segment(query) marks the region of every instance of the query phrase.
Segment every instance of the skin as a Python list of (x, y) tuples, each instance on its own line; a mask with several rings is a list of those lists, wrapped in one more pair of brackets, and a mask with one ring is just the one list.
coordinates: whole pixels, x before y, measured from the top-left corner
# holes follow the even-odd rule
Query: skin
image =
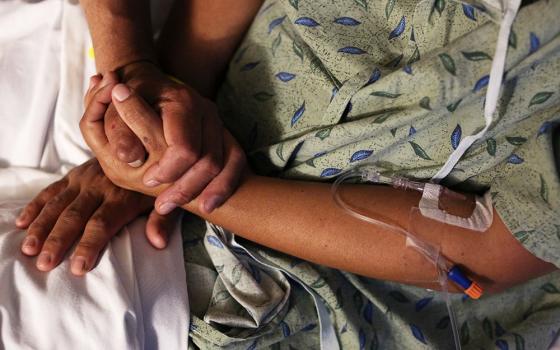
[[(203, 203), (201, 207), (209, 212), (222, 204), (231, 194), (216, 188), (235, 188), (236, 183), (216, 186), (213, 182), (224, 169), (223, 156), (225, 152), (222, 136), (222, 125), (215, 105), (207, 98), (213, 96), (219, 79), (240, 39), (251, 21), (262, 1), (258, 0), (244, 0), (241, 7), (239, 1), (203, 0), (177, 0), (161, 35), (158, 56), (152, 36), (148, 2), (132, 0), (81, 0), (88, 21), (96, 55), (96, 64), (99, 72), (118, 71), (121, 81), (131, 86), (148, 101), (161, 117), (167, 148), (160, 160), (152, 165), (151, 169), (145, 173), (144, 184), (153, 187), (165, 182), (174, 184), (156, 200), (156, 210), (163, 215), (198, 196)], [(141, 142), (121, 120), (113, 107), (109, 106), (106, 112), (107, 127), (106, 132), (114, 157), (134, 167), (142, 165), (147, 155)], [(187, 83), (187, 85), (178, 83), (167, 76), (164, 71)], [(236, 177), (221, 177), (223, 181), (233, 181)]]
[[(147, 0), (135, 1), (82, 0), (93, 39), (98, 71), (104, 73), (93, 76), (83, 102), (86, 106), (90, 104), (88, 97), (123, 80), (133, 86), (151, 102), (151, 107), (159, 113), (167, 129), (166, 140), (168, 157), (161, 160), (146, 177), (145, 181), (172, 181), (176, 184), (161, 196), (158, 207), (164, 216), (153, 210), (148, 217), (146, 235), (153, 246), (159, 249), (166, 247), (167, 232), (174, 219), (173, 206), (161, 210), (161, 205), (166, 201), (186, 202), (197, 196), (201, 211), (210, 212), (230, 196), (239, 180), (246, 161), (242, 152), (238, 164), (223, 167), (222, 127), (215, 105), (208, 99), (214, 94), (218, 81), (239, 41), (262, 1), (245, 0), (245, 7), (234, 1), (176, 1), (158, 44), (161, 61), (165, 70), (191, 85), (180, 84), (168, 78), (158, 65), (152, 37)], [(79, 243), (71, 258), (71, 272), (80, 277), (93, 268), (98, 257), (110, 238), (129, 222), (146, 212), (146, 202), (154, 206), (153, 198), (118, 188), (108, 181), (94, 159), (77, 167), (63, 179), (45, 189), (26, 206), (16, 221), (16, 227), (29, 229), (21, 247), (23, 253), (29, 256), (38, 256), (37, 267), (42, 271), (48, 271), (56, 267), (74, 242), (79, 239)], [(113, 156), (130, 166), (139, 166), (145, 161), (146, 153), (141, 142), (122, 120), (111, 103), (104, 111), (105, 129)], [(99, 209), (107, 207), (113, 209), (91, 212), (88, 200), (93, 197), (102, 199)], [(71, 202), (60, 203), (60, 197), (70, 192), (78, 196)], [(223, 19), (209, 28), (205, 23), (212, 17), (218, 15)], [(68, 212), (80, 220), (67, 220)], [(200, 150), (190, 148), (186, 153), (193, 144), (200, 144)], [(232, 144), (236, 152), (241, 152), (238, 144)], [(200, 151), (198, 158), (190, 155)], [(103, 184), (92, 188), (91, 183)], [(118, 70), (120, 75), (114, 74), (112, 70)], [(85, 191), (90, 195), (77, 195)], [(79, 175), (85, 172), (89, 177)]]
[[(285, 180), (258, 176), (248, 173), (235, 193), (223, 206), (209, 214), (200, 211), (196, 200), (182, 207), (187, 210), (229, 230), (244, 238), (291, 255), (320, 264), (374, 278), (408, 283), (424, 287), (439, 288), (433, 282), (436, 278), (434, 268), (424, 258), (405, 246), (404, 237), (382, 228), (356, 219), (342, 212), (331, 199), (330, 184)], [(533, 256), (518, 243), (495, 212), (494, 221), (488, 231), (482, 234), (451, 226), (442, 227), (439, 223), (427, 221), (420, 223), (423, 239), (441, 247), (441, 253), (450, 260), (460, 265), (489, 292), (496, 292), (555, 270), (554, 266)], [(127, 125), (139, 136), (150, 155), (144, 166), (134, 169), (123, 166), (111, 156), (104, 130), (103, 112), (110, 100), (106, 90), (94, 96), (81, 121), (80, 126), (85, 139), (96, 155), (107, 176), (118, 186), (154, 196), (165, 190), (166, 185), (150, 188), (143, 185), (142, 178), (150, 163), (157, 161), (165, 148), (161, 121), (141, 97), (124, 84), (117, 84), (112, 91), (112, 102)], [(411, 209), (418, 205), (419, 193), (378, 186), (348, 185), (341, 188), (345, 200), (363, 212), (404, 228), (408, 227)], [(472, 210), (472, 201), (465, 204), (454, 204), (456, 213), (465, 214)], [(238, 162), (241, 156), (235, 151), (226, 153), (225, 164)], [(225, 143), (236, 143), (226, 132), (224, 136)]]
[[(28, 230), (22, 244), (22, 252), (28, 256), (38, 256), (36, 264), (40, 271), (49, 271), (59, 264), (75, 242), (78, 241), (71, 258), (71, 273), (81, 277), (94, 266), (101, 251), (112, 237), (124, 226), (153, 207), (153, 198), (117, 187), (104, 174), (95, 158), (69, 171), (65, 177), (42, 190), (23, 210), (16, 223), (19, 228)], [(147, 238), (153, 246), (160, 249), (165, 247), (165, 232), (169, 231), (172, 221), (153, 212), (146, 228)]]

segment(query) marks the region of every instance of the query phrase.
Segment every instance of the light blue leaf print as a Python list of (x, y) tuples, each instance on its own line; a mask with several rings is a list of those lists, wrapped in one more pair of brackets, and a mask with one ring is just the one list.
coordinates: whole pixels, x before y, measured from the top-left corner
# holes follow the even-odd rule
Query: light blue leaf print
[(353, 18), (349, 17), (339, 17), (334, 20), (334, 23), (346, 26), (356, 26), (361, 24), (361, 22)]
[(327, 177), (334, 176), (340, 173), (343, 170), (336, 168), (326, 168), (321, 172), (320, 177)]
[(243, 71), (248, 71), (253, 69), (257, 66), (259, 65), (260, 61), (255, 61), (257, 62), (250, 62), (241, 67), (240, 71), (245, 72)]
[(489, 82), (489, 75), (485, 75), (477, 81), (473, 89), (473, 92), (476, 92), (487, 86)]
[(501, 350), (508, 350), (509, 348), (507, 341), (506, 341), (502, 339), (498, 339), (497, 341), (496, 339), (495, 345)]
[(305, 111), (305, 102), (303, 102), (303, 103), (296, 111), (292, 117), (291, 122), (291, 123), (292, 128), (303, 115)]
[(408, 136), (409, 137), (413, 136), (417, 131), (416, 130), (413, 126), (410, 126)]
[(420, 299), (415, 305), (415, 310), (418, 312), (425, 308), (433, 299), (433, 297), (427, 297)]
[(458, 124), (451, 134), (451, 144), (453, 149), (457, 149), (458, 146), (461, 140), (462, 134), (462, 130), (460, 125)]
[(551, 128), (552, 126), (552, 122), (549, 121), (545, 121), (540, 127), (537, 134), (537, 137), (542, 135), (543, 134), (547, 133)]
[(496, 337), (500, 337), (504, 335), (506, 332), (502, 326), (500, 325), (498, 321), (495, 321), (495, 333)]
[(289, 0), (290, 5), (295, 9), (298, 10), (299, 8), (299, 0)]
[(532, 32), (530, 34), (530, 52), (528, 53), (533, 53), (537, 51), (539, 49), (540, 45), (540, 40), (536, 34)]
[(369, 157), (374, 152), (371, 150), (360, 150), (351, 155), (350, 162), (350, 163), (363, 160)]
[(406, 17), (404, 16), (403, 15), (399, 23), (393, 30), (389, 35), (389, 40), (393, 39), (400, 36), (404, 31), (405, 30), (406, 22)]
[(520, 164), (524, 162), (524, 159), (517, 155), (517, 154), (513, 154), (509, 156), (507, 160), (507, 163), (512, 164)]
[(419, 327), (413, 324), (410, 324), (410, 327), (413, 335), (416, 339), (425, 344), (427, 344), (425, 337), (423, 333)]
[(256, 340), (245, 350), (256, 350), (257, 345), (257, 341)]
[(289, 327), (287, 323), (285, 321), (281, 321), (280, 324), (282, 331), (283, 335), (285, 338), (290, 336), (291, 332)]
[(270, 22), (268, 30), (268, 34), (270, 34), (273, 30), (273, 29), (282, 24), (285, 19), (288, 16), (284, 15), (286, 16), (280, 17), (275, 19)]
[(330, 101), (332, 101), (338, 92), (338, 87), (334, 86), (332, 90)]
[(348, 47), (344, 47), (339, 49), (338, 52), (343, 53), (349, 54), (356, 55), (366, 54), (367, 52), (359, 48), (350, 46)]
[(476, 21), (475, 12), (475, 10), (473, 6), (465, 4), (462, 4), (463, 11), (466, 17), (474, 21)]
[(207, 240), (211, 245), (221, 249), (225, 248), (220, 240), (220, 239), (215, 236), (209, 235), (208, 237), (207, 235)]
[(363, 329), (360, 328), (359, 331), (359, 348), (360, 350), (364, 350), (365, 349), (366, 341), (366, 334)]
[(413, 73), (412, 68), (410, 65), (406, 65), (403, 67), (403, 71), (410, 75), (414, 74)]
[(287, 82), (290, 81), (296, 77), (296, 75), (288, 72), (280, 72), (275, 75), (275, 77), (278, 79), (283, 82)]
[(364, 319), (370, 324), (372, 324), (373, 312), (373, 304), (368, 300), (364, 309), (363, 314)]
[(302, 328), (301, 331), (310, 331), (316, 328), (316, 324), (312, 323), (310, 324), (309, 324)]
[(389, 292), (389, 296), (390, 296), (395, 300), (401, 303), (407, 303), (410, 301), (405, 295), (398, 291), (394, 290)]
[(380, 68), (375, 68), (370, 77), (367, 83), (366, 82), (366, 86), (374, 83), (379, 80), (381, 76), (381, 71), (378, 69)]
[(422, 147), (414, 142), (410, 141), (409, 142), (409, 143), (412, 147), (416, 155), (421, 158), (427, 160), (432, 160), (427, 154)]
[(450, 322), (450, 318), (449, 316), (445, 316), (436, 324), (436, 328), (439, 329), (446, 329), (448, 326)]
[(315, 27), (321, 25), (313, 19), (309, 17), (300, 17), (294, 21), (295, 24), (304, 26), (309, 27)]

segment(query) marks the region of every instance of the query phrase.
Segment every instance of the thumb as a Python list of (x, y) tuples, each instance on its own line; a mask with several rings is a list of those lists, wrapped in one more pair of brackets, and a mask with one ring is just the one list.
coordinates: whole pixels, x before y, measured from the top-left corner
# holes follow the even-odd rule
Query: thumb
[(146, 234), (147, 238), (151, 245), (158, 249), (162, 249), (166, 247), (168, 242), (168, 236), (172, 234), (173, 229), (180, 212), (176, 210), (165, 216), (158, 214), (154, 208), (148, 218), (146, 226)]
[(142, 142), (147, 151), (152, 151), (163, 142), (163, 135), (162, 122), (160, 117), (144, 99), (133, 91), (125, 84), (117, 84), (112, 91), (112, 98), (114, 106), (122, 119), (127, 125)]

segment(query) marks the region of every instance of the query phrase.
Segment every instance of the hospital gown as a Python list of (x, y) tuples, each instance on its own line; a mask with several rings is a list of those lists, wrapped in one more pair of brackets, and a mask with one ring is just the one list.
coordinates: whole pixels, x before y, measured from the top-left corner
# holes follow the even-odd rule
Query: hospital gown
[[(484, 127), (483, 106), (499, 25), (499, 16), (490, 9), (450, 0), (421, 1), (405, 0), (266, 0), (232, 61), (218, 99), (224, 122), (243, 145), (256, 172), (285, 178), (329, 181), (357, 164), (373, 164), (381, 172), (428, 180), (438, 171), (464, 136), (475, 134)], [(309, 263), (245, 241), (238, 241), (246, 250), (231, 244), (231, 237), (220, 229), (191, 217), (185, 221), (184, 244), (190, 301), (193, 309), (190, 346), (204, 348), (225, 347), (235, 349), (320, 349), (321, 330), (332, 329), (341, 349), (453, 349), (450, 319), (442, 297), (433, 291), (359, 276)], [(490, 191), (496, 211), (518, 241), (532, 254), (560, 268), (560, 181), (554, 154), (554, 130), (560, 119), (560, 1), (540, 0), (521, 8), (510, 35), (504, 83), (491, 129), (468, 150), (443, 184), (479, 194)], [(560, 274), (556, 272), (476, 301), (452, 294), (451, 299), (457, 318), (460, 341), (464, 349), (546, 349), (560, 331)], [(297, 280), (316, 293), (316, 299), (325, 309), (330, 321), (320, 325), (313, 296)], [(277, 268), (267, 268), (253, 260), (253, 255)]]

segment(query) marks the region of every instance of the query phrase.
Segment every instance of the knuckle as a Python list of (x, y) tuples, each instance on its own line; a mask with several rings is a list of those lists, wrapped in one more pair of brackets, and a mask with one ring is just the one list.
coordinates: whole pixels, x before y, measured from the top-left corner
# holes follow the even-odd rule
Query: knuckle
[(47, 227), (45, 223), (42, 219), (36, 219), (36, 220), (32, 222), (28, 229), (28, 234), (31, 235), (38, 237), (42, 237), (46, 234), (47, 230)]
[(86, 237), (84, 236), (80, 241), (78, 244), (77, 249), (78, 250), (92, 251), (97, 252), (103, 248), (103, 244), (101, 240), (97, 238), (93, 237)]
[(72, 205), (68, 207), (67, 207), (62, 216), (62, 219), (67, 223), (73, 223), (78, 222), (82, 219), (83, 215), (82, 211), (76, 206)]
[(88, 223), (87, 228), (88, 232), (93, 232), (99, 234), (106, 234), (110, 228), (110, 223), (107, 217), (97, 214), (92, 217)]
[(214, 158), (207, 157), (202, 162), (201, 160), (200, 171), (212, 178), (216, 176), (221, 172), (222, 168), (221, 164)]
[(198, 160), (199, 156), (198, 152), (196, 152), (192, 146), (185, 144), (186, 145), (177, 146), (175, 150), (173, 150), (177, 159), (184, 164), (184, 163), (191, 164), (195, 163)]
[(50, 234), (47, 238), (45, 242), (45, 247), (54, 248), (60, 248), (66, 246), (68, 243), (68, 238), (58, 235), (54, 234)]

